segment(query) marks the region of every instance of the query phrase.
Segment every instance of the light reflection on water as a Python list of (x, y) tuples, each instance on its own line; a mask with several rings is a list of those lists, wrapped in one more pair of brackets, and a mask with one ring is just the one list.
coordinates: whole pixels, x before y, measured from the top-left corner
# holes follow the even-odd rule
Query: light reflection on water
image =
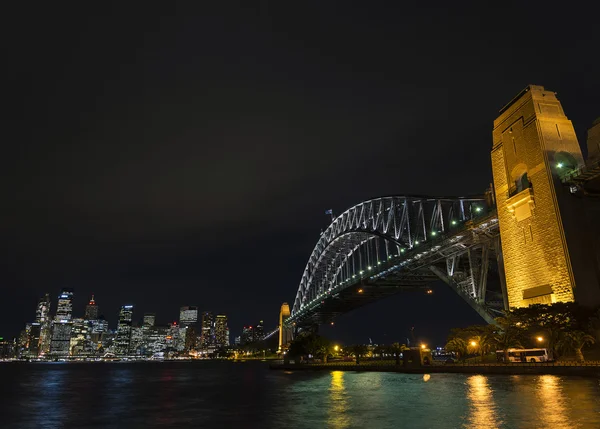
[(344, 371), (333, 371), (331, 374), (331, 384), (329, 390), (330, 395), (329, 396), (330, 405), (328, 411), (328, 421), (329, 427), (339, 429), (345, 428), (349, 427), (350, 421), (348, 414), (348, 402), (347, 393), (344, 387)]
[(597, 379), (572, 377), (433, 374), (428, 382), (423, 382), (423, 375), (411, 374), (356, 372), (270, 371), (266, 365), (258, 363), (235, 364), (226, 362), (168, 363), (142, 364), (0, 365), (0, 425), (1, 429), (24, 428), (80, 428), (165, 427), (314, 429), (319, 428), (347, 429), (354, 428), (438, 428), (567, 429), (600, 429), (600, 386)]
[(496, 411), (496, 406), (494, 402), (493, 393), (489, 385), (487, 377), (482, 375), (476, 375), (468, 377), (467, 382), (468, 388), (467, 397), (471, 404), (470, 411), (468, 418), (469, 423), (465, 425), (468, 428), (480, 428), (484, 427), (492, 429), (500, 427), (500, 423)]
[(564, 397), (559, 377), (551, 375), (541, 375), (538, 380), (537, 392), (540, 402), (544, 404), (544, 408), (538, 411), (538, 417), (540, 421), (540, 425), (544, 427), (559, 429), (565, 428), (573, 428), (580, 427), (578, 423), (569, 420), (566, 409), (568, 399)]

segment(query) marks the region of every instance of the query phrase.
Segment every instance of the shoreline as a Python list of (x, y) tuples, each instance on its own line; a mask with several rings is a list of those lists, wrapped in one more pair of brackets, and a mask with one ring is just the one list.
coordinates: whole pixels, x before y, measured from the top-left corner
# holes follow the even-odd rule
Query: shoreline
[(346, 365), (324, 364), (269, 364), (270, 370), (297, 371), (344, 371), (367, 372), (390, 372), (414, 374), (451, 373), (474, 374), (525, 375), (557, 375), (574, 376), (595, 377), (600, 378), (600, 365), (566, 365), (544, 364), (519, 364), (497, 365), (484, 364), (476, 365), (438, 365), (407, 368), (394, 365)]

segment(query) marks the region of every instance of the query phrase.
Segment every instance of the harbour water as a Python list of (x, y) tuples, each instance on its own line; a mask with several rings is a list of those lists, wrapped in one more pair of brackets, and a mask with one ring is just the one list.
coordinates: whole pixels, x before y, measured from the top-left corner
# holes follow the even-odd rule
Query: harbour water
[(112, 363), (0, 364), (0, 428), (155, 428), (159, 427), (226, 428), (502, 428), (600, 429), (600, 383), (599, 379), (545, 375), (526, 376), (447, 374), (432, 374), (427, 382), (421, 375), (376, 372), (306, 371), (294, 372), (270, 371), (265, 362), (202, 362)]

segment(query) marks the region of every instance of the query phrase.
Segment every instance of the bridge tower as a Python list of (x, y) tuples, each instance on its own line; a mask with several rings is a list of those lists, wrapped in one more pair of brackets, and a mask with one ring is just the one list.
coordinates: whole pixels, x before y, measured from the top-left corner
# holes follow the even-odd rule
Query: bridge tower
[(291, 341), (292, 339), (292, 332), (291, 328), (284, 326), (286, 319), (290, 317), (290, 309), (288, 303), (283, 303), (280, 310), (279, 321), (279, 343), (278, 352), (282, 352)]
[(529, 85), (501, 110), (498, 118), (494, 121), (492, 159), (492, 167), (506, 280), (509, 307), (525, 307), (533, 304), (577, 301), (591, 306), (600, 304), (600, 290), (596, 272), (593, 251), (590, 251), (582, 221), (585, 216), (580, 212), (571, 190), (560, 181), (566, 175), (584, 166), (584, 161), (572, 123), (565, 115), (562, 107), (554, 92), (548, 91), (541, 86)]

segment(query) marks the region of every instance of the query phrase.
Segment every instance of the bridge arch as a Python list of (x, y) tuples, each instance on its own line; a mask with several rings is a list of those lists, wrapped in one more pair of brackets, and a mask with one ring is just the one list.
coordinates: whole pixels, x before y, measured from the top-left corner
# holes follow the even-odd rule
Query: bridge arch
[[(338, 216), (320, 236), (309, 258), (301, 279), (291, 312), (291, 321), (300, 320), (303, 314), (309, 313), (319, 306), (319, 300), (338, 296), (340, 291), (366, 280), (374, 281), (432, 252), (442, 252), (458, 245), (458, 250), (470, 248), (463, 241), (464, 235), (455, 235), (459, 231), (464, 230), (465, 225), (489, 212), (485, 196), (442, 198), (420, 196), (388, 196), (368, 200), (351, 207)], [(477, 300), (477, 287), (461, 291), (469, 298)], [(454, 267), (441, 273), (445, 281), (454, 276)]]

